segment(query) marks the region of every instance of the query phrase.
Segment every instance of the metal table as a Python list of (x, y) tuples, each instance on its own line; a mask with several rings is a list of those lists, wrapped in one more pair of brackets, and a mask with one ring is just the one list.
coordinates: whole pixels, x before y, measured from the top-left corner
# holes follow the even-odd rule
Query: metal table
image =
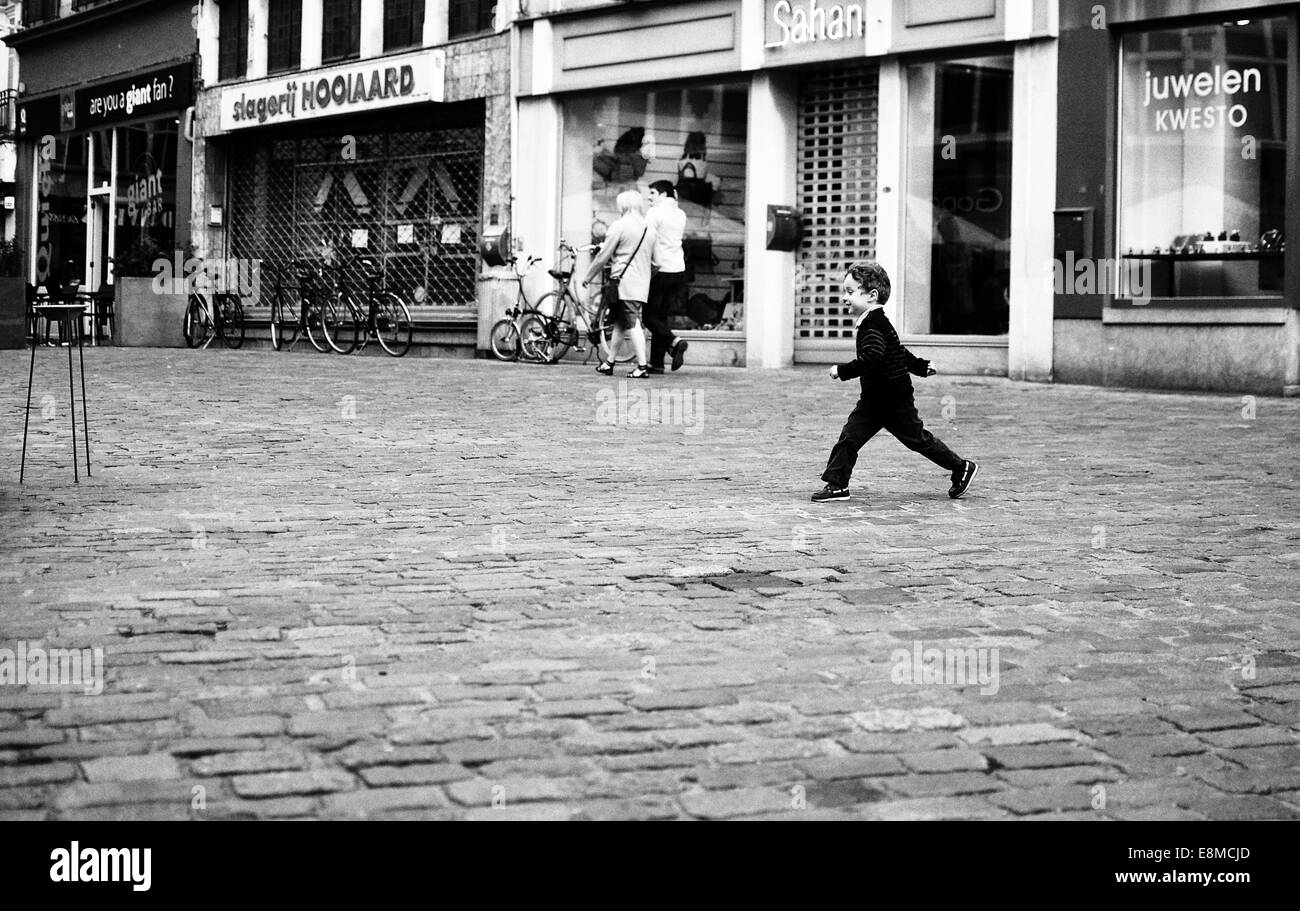
[[(85, 441), (87, 468), (87, 477), (91, 475), (91, 464), (89, 444), (84, 372), (84, 357), (82, 353), (82, 329), (81, 320), (86, 309), (84, 304), (46, 304), (33, 307), (34, 313), (50, 322), (59, 321), (62, 336), (68, 339), (68, 359), (70, 406), (74, 467), (74, 482), (79, 484), (75, 423), (75, 397), (73, 377), (72, 339), (75, 335), (81, 374), (81, 383), (83, 414), (83, 434)], [(25, 473), (25, 460), (31, 404), (31, 394), (34, 375), (35, 350), (41, 345), (33, 338), (25, 414), (22, 456), (20, 467), (20, 485)]]

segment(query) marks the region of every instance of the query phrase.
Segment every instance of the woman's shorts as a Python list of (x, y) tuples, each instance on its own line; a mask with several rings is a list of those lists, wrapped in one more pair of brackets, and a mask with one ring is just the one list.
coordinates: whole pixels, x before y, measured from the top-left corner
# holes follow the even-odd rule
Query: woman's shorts
[(622, 325), (625, 330), (633, 330), (641, 320), (644, 302), (638, 301), (634, 301), (619, 299), (623, 310), (622, 319)]

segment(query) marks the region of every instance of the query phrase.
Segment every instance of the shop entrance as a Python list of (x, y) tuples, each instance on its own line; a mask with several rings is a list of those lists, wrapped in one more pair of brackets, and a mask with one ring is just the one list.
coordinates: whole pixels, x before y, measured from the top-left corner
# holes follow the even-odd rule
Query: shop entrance
[[(386, 288), (402, 295), (413, 307), (438, 307), (440, 314), (459, 309), (468, 318), (475, 317), (484, 129), (480, 125), (432, 130), (334, 129), (327, 135), (304, 135), (242, 143), (229, 154), (230, 256), (262, 261), (265, 267), (286, 267), (297, 257), (345, 265), (356, 255), (365, 254), (382, 263)], [(273, 283), (262, 282), (264, 306)]]
[(796, 260), (794, 361), (799, 362), (831, 362), (851, 359), (854, 342), (854, 318), (841, 304), (840, 287), (844, 272), (857, 259), (874, 258), (876, 246), (876, 159), (878, 108), (878, 68), (874, 65), (847, 65), (808, 74), (800, 82), (797, 199), (804, 221), (804, 237)]
[(111, 191), (107, 188), (90, 191), (87, 223), (86, 290), (97, 291), (109, 283), (109, 228), (111, 223), (110, 210)]

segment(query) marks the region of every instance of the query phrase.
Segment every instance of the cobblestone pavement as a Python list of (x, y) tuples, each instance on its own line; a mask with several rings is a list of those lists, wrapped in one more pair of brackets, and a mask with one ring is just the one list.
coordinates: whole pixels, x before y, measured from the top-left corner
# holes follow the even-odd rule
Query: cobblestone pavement
[[(27, 649), (103, 648), (103, 688), (0, 685), (0, 818), (787, 818), (1297, 818), (1300, 807), (1300, 401), (1131, 392), (940, 376), (916, 385), (928, 426), (983, 469), (965, 501), (946, 498), (947, 476), (885, 435), (864, 449), (851, 501), (817, 506), (807, 501), (855, 393), (812, 368), (770, 372), (692, 368), (639, 385), (596, 377), (589, 368), (286, 353), (101, 349), (87, 351), (95, 476), (72, 485), (62, 352), (39, 356), (27, 485), (17, 485), (27, 353), (0, 351), (5, 467), (0, 483), (0, 647)], [(674, 411), (649, 424), (636, 396), (681, 391)]]

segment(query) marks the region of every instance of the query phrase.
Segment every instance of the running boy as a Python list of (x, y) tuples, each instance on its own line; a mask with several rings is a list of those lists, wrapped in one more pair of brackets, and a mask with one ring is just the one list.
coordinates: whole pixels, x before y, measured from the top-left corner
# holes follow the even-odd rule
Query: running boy
[(895, 436), (901, 443), (951, 472), (950, 498), (960, 498), (966, 491), (978, 470), (975, 462), (962, 459), (925, 429), (915, 407), (909, 373), (924, 377), (935, 374), (928, 360), (917, 358), (903, 346), (882, 308), (890, 297), (891, 283), (888, 274), (879, 263), (870, 260), (857, 262), (847, 272), (843, 286), (843, 301), (857, 317), (856, 359), (830, 368), (829, 377), (843, 381), (860, 377), (861, 395), (829, 457), (822, 479), (827, 485), (811, 497), (815, 503), (849, 498), (848, 483), (861, 447), (883, 428)]

